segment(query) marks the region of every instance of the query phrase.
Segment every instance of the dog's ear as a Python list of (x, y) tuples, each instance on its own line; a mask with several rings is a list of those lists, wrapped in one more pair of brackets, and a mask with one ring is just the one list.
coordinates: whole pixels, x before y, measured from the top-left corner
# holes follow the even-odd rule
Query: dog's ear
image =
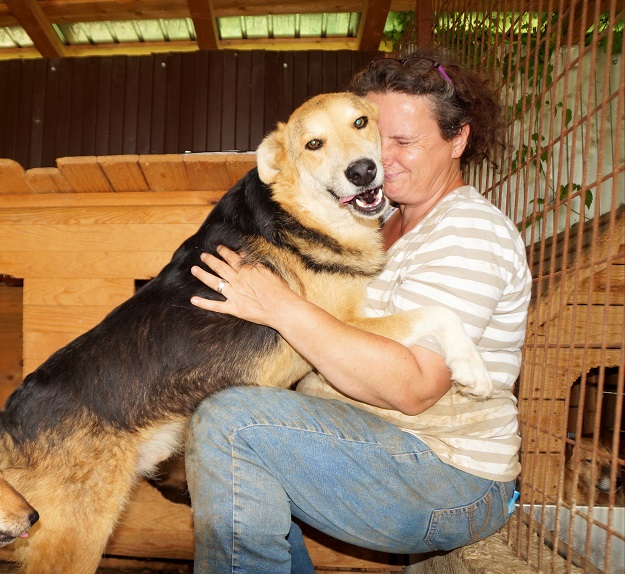
[(284, 133), (285, 123), (279, 123), (275, 131), (266, 136), (256, 150), (258, 172), (260, 178), (264, 183), (269, 185), (274, 181), (280, 170), (279, 166), (283, 163), (282, 158), (284, 151)]

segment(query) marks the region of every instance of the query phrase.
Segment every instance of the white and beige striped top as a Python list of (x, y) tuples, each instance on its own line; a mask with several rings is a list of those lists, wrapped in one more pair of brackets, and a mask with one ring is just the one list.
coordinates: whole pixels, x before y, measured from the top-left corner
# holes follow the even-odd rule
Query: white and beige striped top
[[(465, 186), (445, 196), (418, 225), (396, 242), (388, 251), (388, 261), (382, 273), (370, 283), (367, 292), (368, 316), (381, 316), (422, 306), (441, 305), (454, 310), (462, 319), (466, 329), (480, 350), (494, 381), (495, 391), (493, 398), (481, 402), (460, 395), (454, 387), (432, 407), (418, 415), (412, 416), (363, 404), (340, 394), (316, 375), (309, 375), (298, 385), (298, 390), (308, 394), (348, 401), (391, 421), (403, 430), (413, 433), (427, 443), (442, 460), (457, 468), (487, 479), (506, 481), (516, 478), (520, 471), (518, 452), (520, 446), (516, 404), (513, 388), (520, 371), (521, 354), (531, 289), (531, 276), (527, 265), (524, 245), (514, 224), (473, 187)], [(425, 339), (420, 345), (442, 354), (436, 343)]]

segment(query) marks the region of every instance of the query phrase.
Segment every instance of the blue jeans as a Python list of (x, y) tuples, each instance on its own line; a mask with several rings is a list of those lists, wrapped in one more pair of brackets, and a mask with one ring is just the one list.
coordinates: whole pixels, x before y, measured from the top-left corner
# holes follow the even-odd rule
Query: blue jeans
[(501, 483), (479, 478), (443, 463), (424, 442), (373, 415), (343, 402), (310, 397), (293, 391), (268, 388), (240, 387), (219, 392), (203, 402), (192, 418), (186, 453), (187, 478), (194, 511), (195, 574), (314, 574), (314, 570), (305, 547), (300, 529), (292, 521), (293, 516), (334, 538), (366, 548), (393, 553), (412, 554), (452, 549), (481, 539), (501, 529), (508, 517), (507, 505), (514, 489), (514, 482)]

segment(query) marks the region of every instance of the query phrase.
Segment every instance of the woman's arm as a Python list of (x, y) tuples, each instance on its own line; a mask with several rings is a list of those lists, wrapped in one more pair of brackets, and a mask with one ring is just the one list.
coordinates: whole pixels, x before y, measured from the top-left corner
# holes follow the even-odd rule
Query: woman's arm
[(451, 387), (450, 373), (440, 355), (419, 346), (407, 347), (389, 339), (355, 328), (340, 321), (330, 314), (297, 295), (284, 281), (263, 266), (241, 266), (242, 258), (236, 253), (222, 246), (218, 250), (224, 261), (205, 253), (201, 258), (219, 277), (206, 272), (197, 266), (191, 272), (209, 287), (216, 290), (222, 278), (227, 282), (223, 289), (224, 302), (194, 297), (190, 300), (193, 304), (207, 310), (229, 314), (254, 323), (266, 325), (276, 330), (296, 351), (317, 368), (319, 372), (341, 392), (357, 400), (379, 407), (397, 410), (409, 415), (415, 415), (427, 409), (440, 399)]

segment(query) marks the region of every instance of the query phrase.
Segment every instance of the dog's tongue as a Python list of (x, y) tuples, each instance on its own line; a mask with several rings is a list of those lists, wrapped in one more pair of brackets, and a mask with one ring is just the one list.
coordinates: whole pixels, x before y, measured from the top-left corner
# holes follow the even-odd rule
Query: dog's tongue
[(29, 536), (30, 535), (26, 532), (24, 532), (20, 534), (17, 536), (20, 538), (28, 538)]
[(342, 197), (340, 199), (340, 203), (343, 204), (347, 204), (351, 202), (356, 196), (354, 195), (350, 196)]

